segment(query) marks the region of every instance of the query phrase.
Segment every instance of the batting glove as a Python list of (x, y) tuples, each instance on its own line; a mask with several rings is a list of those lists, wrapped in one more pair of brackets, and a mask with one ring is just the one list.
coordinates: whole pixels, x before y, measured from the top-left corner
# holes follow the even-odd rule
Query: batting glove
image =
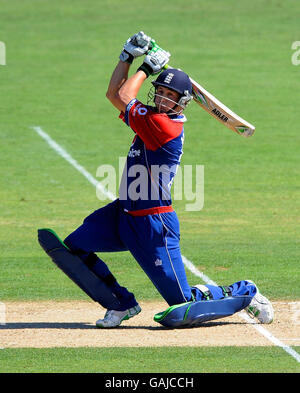
[(150, 75), (154, 75), (160, 73), (165, 65), (169, 62), (169, 57), (170, 59), (171, 54), (158, 46), (153, 40), (152, 42), (152, 48), (149, 52), (145, 58), (143, 63), (138, 69), (138, 71), (142, 70), (146, 75), (147, 77)]
[(143, 31), (140, 31), (140, 32), (134, 35), (127, 40), (119, 57), (121, 61), (131, 64), (135, 58), (143, 55), (147, 53), (147, 52), (150, 48), (151, 37), (147, 36)]

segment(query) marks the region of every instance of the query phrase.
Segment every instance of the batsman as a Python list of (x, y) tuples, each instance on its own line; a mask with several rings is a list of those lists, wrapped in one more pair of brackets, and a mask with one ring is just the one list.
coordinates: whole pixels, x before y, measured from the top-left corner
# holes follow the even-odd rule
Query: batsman
[[(95, 322), (98, 328), (115, 328), (124, 321), (140, 313), (141, 308), (130, 288), (124, 287), (111, 272), (103, 259), (106, 252), (129, 251), (169, 306), (166, 310), (155, 315), (154, 320), (168, 327), (196, 326), (205, 321), (226, 317), (244, 309), (261, 323), (270, 323), (273, 319), (273, 308), (268, 299), (260, 294), (256, 285), (250, 280), (242, 280), (227, 286), (205, 285), (200, 284), (192, 286), (188, 283), (180, 249), (180, 236), (179, 221), (171, 201), (171, 187), (183, 153), (184, 133), (184, 126), (187, 119), (183, 113), (193, 97), (192, 85), (189, 76), (179, 69), (165, 67), (169, 61), (170, 53), (158, 46), (155, 40), (140, 31), (128, 39), (124, 45), (109, 83), (106, 96), (111, 103), (118, 111), (119, 118), (133, 135), (119, 190), (119, 198), (97, 210), (84, 219), (82, 224), (62, 242), (52, 229), (38, 229), (38, 237), (40, 244), (56, 265), (91, 298), (107, 310), (103, 318)], [(137, 97), (142, 86), (151, 76), (155, 76), (151, 84), (147, 104), (142, 103)], [(137, 57), (144, 56), (143, 62), (129, 78), (129, 71)], [(135, 185), (138, 177), (142, 178), (142, 192), (137, 192)], [(157, 173), (156, 168), (163, 168), (163, 172)]]

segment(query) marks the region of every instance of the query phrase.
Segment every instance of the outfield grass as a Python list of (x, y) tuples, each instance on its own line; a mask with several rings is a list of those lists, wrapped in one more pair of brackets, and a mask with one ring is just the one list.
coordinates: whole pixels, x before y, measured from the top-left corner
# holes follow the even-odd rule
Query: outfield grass
[(14, 372), (21, 373), (87, 373), (91, 372), (96, 373), (203, 373), (272, 373), (299, 372), (299, 366), (292, 358), (288, 358), (282, 350), (270, 347), (266, 348), (258, 347), (245, 348), (231, 347), (216, 348), (206, 347), (199, 348), (183, 347), (157, 347), (155, 348), (63, 348), (39, 349), (6, 349), (0, 352), (0, 373)]
[[(300, 298), (299, 273), (300, 245), (299, 237), (300, 225), (299, 148), (300, 142), (298, 109), (300, 81), (300, 66), (291, 65), (291, 43), (300, 39), (299, 26), (300, 3), (296, 0), (254, 0), (202, 2), (191, 0), (185, 5), (179, 0), (163, 3), (157, 0), (147, 4), (134, 0), (126, 4), (116, 0), (86, 1), (0, 0), (0, 40), (6, 43), (6, 66), (0, 66), (0, 198), (1, 202), (0, 233), (0, 300), (77, 299), (86, 298), (49, 260), (37, 244), (37, 227), (51, 227), (63, 238), (80, 225), (84, 217), (105, 203), (98, 200), (93, 186), (46, 145), (30, 126), (39, 125), (95, 177), (98, 165), (109, 164), (118, 168), (118, 158), (126, 155), (133, 135), (118, 118), (118, 113), (105, 98), (106, 87), (124, 41), (137, 30), (144, 30), (172, 53), (170, 64), (180, 67), (232, 109), (257, 127), (253, 138), (244, 139), (224, 127), (196, 105), (191, 104), (186, 113), (188, 119), (182, 165), (205, 165), (205, 208), (198, 212), (185, 211), (186, 201), (175, 201), (175, 207), (181, 222), (181, 245), (183, 254), (200, 270), (218, 283), (229, 284), (240, 279), (252, 278), (270, 299), (296, 300)], [(128, 253), (116, 253), (103, 256), (121, 283), (128, 286), (140, 300), (160, 299), (157, 292)], [(230, 352), (232, 368), (239, 371), (241, 354), (256, 352), (269, 358), (281, 353), (282, 363), (270, 362), (269, 371), (288, 371), (282, 364), (296, 362), (278, 349), (259, 350), (232, 348)], [(7, 367), (14, 369), (10, 360), (18, 353), (24, 358), (38, 355), (39, 350), (5, 350), (0, 356), (7, 356)], [(147, 82), (139, 96), (144, 99), (151, 83)], [(200, 280), (188, 271), (188, 281), (194, 284)], [(86, 353), (97, 354), (97, 349), (81, 349), (77, 354)], [(189, 356), (199, 358), (189, 349)], [(69, 364), (70, 371), (78, 366)], [(63, 353), (76, 350), (58, 350)], [(113, 368), (107, 360), (107, 367)]]

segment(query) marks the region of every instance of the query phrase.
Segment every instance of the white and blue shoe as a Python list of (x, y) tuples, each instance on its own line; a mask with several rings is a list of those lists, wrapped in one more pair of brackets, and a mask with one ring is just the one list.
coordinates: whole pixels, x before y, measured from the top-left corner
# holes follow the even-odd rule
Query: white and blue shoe
[(124, 311), (111, 310), (107, 310), (105, 315), (103, 319), (101, 319), (97, 320), (96, 325), (99, 328), (113, 328), (118, 326), (123, 322), (121, 321), (127, 320), (133, 317), (141, 312), (141, 306), (137, 305)]
[(274, 318), (274, 311), (271, 303), (265, 296), (261, 295), (257, 287), (253, 281), (249, 280), (246, 281), (253, 283), (257, 289), (257, 293), (255, 295), (252, 299), (249, 305), (245, 310), (251, 318), (256, 318), (262, 324), (271, 324)]

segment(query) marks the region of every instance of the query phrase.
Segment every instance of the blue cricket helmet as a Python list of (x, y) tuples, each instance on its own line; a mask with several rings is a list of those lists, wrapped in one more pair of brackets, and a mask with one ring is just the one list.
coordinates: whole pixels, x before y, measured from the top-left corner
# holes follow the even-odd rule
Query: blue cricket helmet
[(161, 73), (154, 82), (153, 80), (152, 83), (155, 87), (159, 86), (163, 86), (173, 90), (177, 92), (182, 96), (186, 94), (186, 90), (192, 96), (192, 84), (187, 74), (180, 70), (172, 68), (168, 68)]
[(177, 104), (184, 110), (189, 103), (193, 99), (192, 90), (192, 84), (188, 75), (181, 70), (172, 68), (169, 68), (161, 73), (160, 74), (155, 81), (151, 81), (155, 89), (159, 86), (163, 86), (172, 90), (180, 94), (180, 98)]

